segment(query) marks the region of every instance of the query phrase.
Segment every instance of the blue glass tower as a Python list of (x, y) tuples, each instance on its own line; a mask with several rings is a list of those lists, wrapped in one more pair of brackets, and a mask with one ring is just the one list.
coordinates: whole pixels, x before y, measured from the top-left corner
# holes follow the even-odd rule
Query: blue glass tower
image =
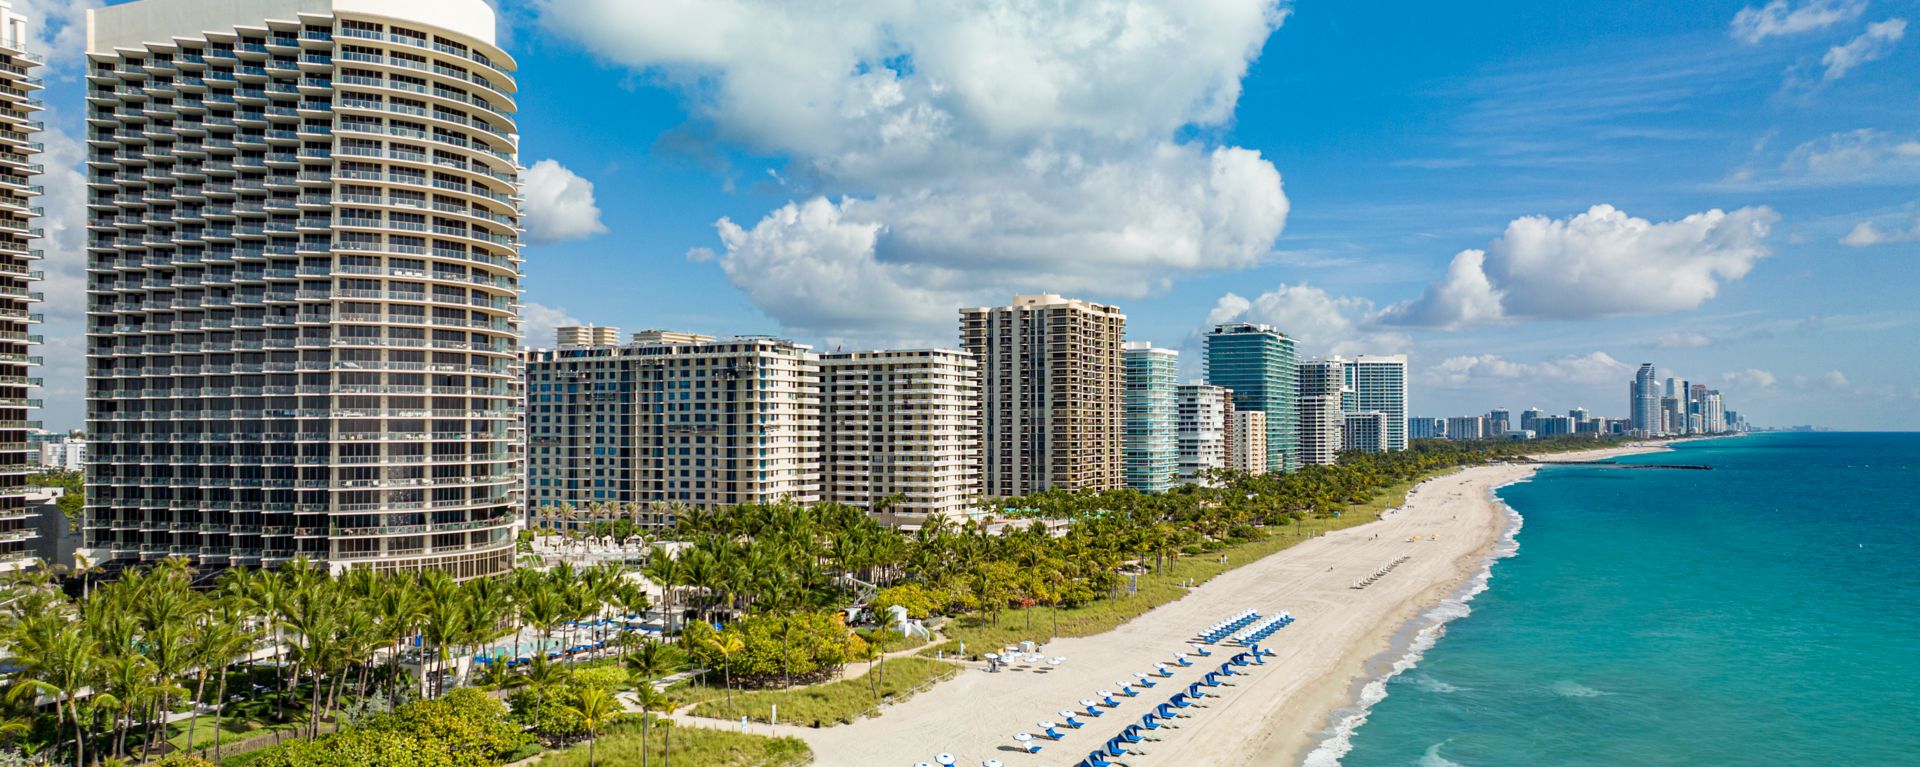
[(1295, 402), (1298, 379), (1298, 359), (1295, 341), (1271, 326), (1242, 323), (1218, 324), (1206, 337), (1206, 367), (1208, 383), (1230, 389), (1235, 410), (1257, 410), (1266, 413), (1268, 471), (1289, 471), (1299, 467)]

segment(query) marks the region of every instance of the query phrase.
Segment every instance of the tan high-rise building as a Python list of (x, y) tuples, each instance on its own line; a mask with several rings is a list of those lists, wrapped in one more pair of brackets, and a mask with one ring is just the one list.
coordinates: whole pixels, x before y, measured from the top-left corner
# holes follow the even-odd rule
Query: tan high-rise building
[[(820, 501), (820, 389), (818, 356), (805, 345), (762, 336), (684, 343), (650, 343), (531, 351), (526, 374), (528, 475), (525, 500), (530, 510), (570, 506), (580, 510), (593, 503), (640, 504), (650, 510), (670, 504), (704, 508), (787, 500), (804, 504)], [(673, 519), (654, 513), (640, 521), (667, 526)]]
[(1347, 363), (1341, 359), (1308, 361), (1300, 364), (1298, 371), (1298, 388), (1294, 410), (1299, 421), (1295, 431), (1298, 444), (1296, 452), (1301, 465), (1335, 465), (1344, 444), (1344, 425), (1343, 400), (1352, 396), (1352, 390), (1347, 384)]
[(1047, 489), (1099, 490), (1123, 487), (1124, 316), (1117, 307), (1046, 294), (1017, 296), (1009, 306), (961, 309), (960, 331), (965, 348), (979, 360), (982, 373), (985, 450), (983, 477), (987, 496), (1018, 496)]
[(935, 516), (962, 518), (981, 493), (980, 379), (977, 362), (967, 352), (949, 349), (842, 352), (823, 354), (820, 359), (822, 406), (823, 499), (885, 514), (882, 521), (916, 526)]
[(617, 327), (589, 326), (556, 327), (556, 345), (562, 347), (585, 346), (614, 346), (619, 344), (619, 332)]
[(1235, 410), (1232, 416), (1229, 441), (1228, 468), (1235, 471), (1252, 474), (1267, 474), (1267, 433), (1265, 412), (1254, 410)]

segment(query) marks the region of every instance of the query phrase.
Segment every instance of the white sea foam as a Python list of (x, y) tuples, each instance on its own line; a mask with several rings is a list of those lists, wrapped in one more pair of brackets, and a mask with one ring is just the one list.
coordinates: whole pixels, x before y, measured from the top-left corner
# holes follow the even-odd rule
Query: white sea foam
[(1427, 749), (1420, 760), (1416, 763), (1418, 767), (1466, 767), (1460, 763), (1447, 759), (1439, 754), (1439, 750), (1446, 742), (1434, 744)]
[[(1488, 489), (1489, 499), (1508, 514), (1509, 525), (1480, 572), (1464, 584), (1460, 592), (1425, 612), (1420, 619), (1427, 623), (1415, 633), (1406, 650), (1381, 677), (1368, 681), (1361, 689), (1356, 704), (1335, 714), (1338, 718), (1320, 744), (1303, 758), (1302, 767), (1339, 767), (1344, 756), (1352, 750), (1352, 735), (1367, 721), (1373, 707), (1388, 696), (1388, 681), (1415, 667), (1444, 634), (1447, 623), (1470, 614), (1470, 601), (1489, 588), (1493, 565), (1497, 560), (1515, 556), (1520, 548), (1517, 538), (1524, 521), (1520, 514), (1498, 497), (1497, 492), (1502, 486)], [(1457, 764), (1438, 756), (1436, 744), (1419, 763), (1425, 767), (1444, 767)], [(1528, 481), (1524, 478), (1512, 484)]]
[(1407, 679), (1424, 692), (1443, 694), (1458, 692), (1462, 689), (1455, 685), (1437, 679), (1427, 674), (1415, 674)]
[(1570, 680), (1561, 680), (1554, 683), (1551, 687), (1553, 694), (1568, 698), (1588, 698), (1604, 696), (1611, 694)]

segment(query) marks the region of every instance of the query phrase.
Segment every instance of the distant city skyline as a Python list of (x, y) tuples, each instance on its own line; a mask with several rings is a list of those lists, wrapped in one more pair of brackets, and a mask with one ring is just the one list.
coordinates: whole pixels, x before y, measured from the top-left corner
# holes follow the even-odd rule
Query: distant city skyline
[[(952, 310), (1021, 293), (1058, 292), (1128, 307), (1132, 338), (1183, 352), (1182, 381), (1200, 379), (1200, 336), (1220, 321), (1272, 323), (1299, 341), (1301, 355), (1407, 353), (1421, 411), (1611, 403), (1619, 375), (1654, 355), (1687, 380), (1745, 387), (1757, 423), (1920, 429), (1920, 358), (1882, 353), (1920, 343), (1920, 312), (1909, 301), (1920, 212), (1912, 106), (1920, 91), (1913, 40), (1868, 38), (1868, 26), (1920, 16), (1914, 1), (1847, 4), (1853, 14), (1799, 14), (1807, 2), (1785, 1), (1778, 14), (1807, 20), (1776, 32), (1752, 27), (1754, 2), (1438, 6), (1410, 2), (1390, 9), (1403, 23), (1370, 24), (1380, 8), (1242, 0), (1201, 18), (1190, 4), (1139, 0), (1142, 18), (1163, 18), (1176, 33), (1114, 59), (1078, 56), (1064, 45), (1078, 34), (1117, 34), (1064, 5), (1030, 28), (987, 32), (1048, 70), (991, 70), (988, 52), (953, 46), (959, 26), (938, 7), (871, 5), (828, 23), (796, 5), (746, 3), (769, 23), (734, 30), (738, 46), (698, 47), (672, 4), (501, 0), (501, 41), (518, 62), (519, 161), (526, 169), (525, 330), (533, 340), (586, 318), (620, 325), (782, 335), (826, 349), (953, 345)], [(32, 47), (46, 52), (46, 406), (38, 417), (56, 431), (82, 426), (85, 251), (84, 3), (33, 4)]]

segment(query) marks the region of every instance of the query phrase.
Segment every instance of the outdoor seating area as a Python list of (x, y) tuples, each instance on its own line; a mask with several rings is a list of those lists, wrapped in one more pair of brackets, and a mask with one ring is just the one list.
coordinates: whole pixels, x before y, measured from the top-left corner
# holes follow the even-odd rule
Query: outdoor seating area
[[(1273, 652), (1256, 644), (1295, 619), (1284, 611), (1265, 617), (1248, 609), (1208, 628), (1200, 635), (1214, 642), (1231, 639), (1245, 646), (1159, 702), (1146, 702), (1147, 709), (1110, 734), (1073, 764), (1077, 767), (1112, 767), (1121, 758), (1146, 756), (1142, 746), (1156, 740), (1155, 731), (1172, 726), (1173, 720), (1191, 716), (1201, 700), (1221, 693), (1221, 688), (1233, 685), (1232, 679), (1262, 664)], [(1011, 734), (1012, 745), (1000, 750), (1038, 754), (1055, 744), (1062, 744), (1107, 715), (1122, 713), (1122, 709), (1176, 673), (1167, 663), (1157, 663), (1150, 669), (1116, 681), (1114, 689), (1101, 689), (1057, 712), (1057, 719), (1035, 722), (1038, 733), (1024, 731)], [(1194, 653), (1176, 652), (1171, 659), (1174, 666), (1194, 667), (1196, 657), (1208, 657), (1217, 654), (1202, 645), (1193, 645)], [(1007, 654), (995, 654), (995, 665), (1003, 665), (1008, 659), (1023, 660), (1041, 657), (1009, 647)], [(959, 763), (952, 753), (940, 753), (930, 762), (920, 762), (916, 767), (947, 767)], [(985, 767), (998, 767), (999, 761), (988, 757), (980, 763)]]

